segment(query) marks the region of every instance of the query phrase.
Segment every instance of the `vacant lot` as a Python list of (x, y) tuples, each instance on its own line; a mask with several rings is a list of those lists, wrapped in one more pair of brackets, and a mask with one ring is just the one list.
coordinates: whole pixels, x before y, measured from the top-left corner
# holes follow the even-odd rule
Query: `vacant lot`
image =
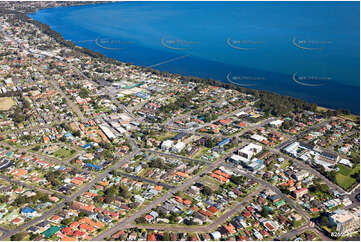
[(344, 189), (346, 190), (352, 186), (356, 181), (355, 179), (348, 176), (345, 176), (339, 173), (339, 174), (336, 175), (336, 183)]
[(351, 176), (358, 173), (359, 173), (360, 166), (359, 164), (354, 167), (355, 168), (350, 168), (346, 166), (342, 165), (339, 164), (338, 166), (339, 170), (337, 174), (336, 175), (336, 183), (346, 190), (350, 188), (356, 181), (356, 179)]
[(10, 97), (0, 97), (0, 111), (6, 111), (10, 109), (14, 104), (15, 106), (15, 104), (14, 100)]
[(71, 150), (66, 148), (61, 148), (63, 149), (60, 149), (54, 152), (53, 155), (58, 158), (65, 159), (65, 158), (69, 158), (77, 152), (75, 150)]
[(221, 183), (220, 183), (216, 180), (208, 176), (206, 176), (202, 179), (201, 183), (202, 183), (207, 186), (212, 190), (214, 191), (218, 190)]

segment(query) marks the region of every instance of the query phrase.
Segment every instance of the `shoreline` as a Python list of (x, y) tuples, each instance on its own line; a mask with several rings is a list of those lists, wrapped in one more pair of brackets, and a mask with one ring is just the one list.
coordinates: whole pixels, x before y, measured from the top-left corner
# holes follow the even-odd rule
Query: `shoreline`
[[(208, 79), (203, 77), (193, 76), (184, 75), (176, 73), (170, 73), (166, 71), (161, 71), (150, 67), (138, 65), (131, 63), (123, 62), (114, 58), (109, 57), (97, 51), (94, 51), (85, 47), (82, 47), (69, 40), (65, 40), (62, 35), (58, 32), (54, 30), (47, 24), (41, 22), (30, 17), (29, 14), (36, 14), (37, 11), (45, 9), (64, 7), (85, 6), (89, 6), (97, 4), (110, 4), (114, 2), (86, 2), (86, 3), (62, 6), (49, 7), (39, 8), (33, 11), (28, 11), (24, 13), (16, 10), (10, 10), (26, 17), (26, 21), (28, 21), (41, 28), (43, 33), (48, 35), (50, 34), (58, 43), (67, 47), (72, 48), (80, 52), (93, 58), (100, 58), (106, 62), (110, 63), (126, 65), (130, 65), (141, 71), (154, 73), (162, 76), (175, 77), (190, 81), (198, 82), (202, 82), (207, 84), (225, 88), (237, 90), (245, 93), (250, 94), (258, 93), (273, 96), (279, 96), (286, 99), (296, 100), (311, 105), (315, 105), (317, 106), (316, 110), (322, 112), (337, 112), (336, 109), (331, 108), (327, 107), (326, 108), (324, 104), (321, 106), (316, 103), (312, 103), (308, 101), (302, 99), (287, 95), (282, 95), (276, 92), (264, 90), (254, 89), (248, 87), (244, 87), (237, 84), (224, 82), (222, 81), (209, 78)], [(339, 115), (359, 117), (361, 115), (353, 113), (349, 110), (345, 110), (340, 108), (337, 110), (343, 113)], [(351, 113), (348, 115), (344, 115), (343, 112), (347, 112)], [(8, 11), (6, 8), (2, 11)]]

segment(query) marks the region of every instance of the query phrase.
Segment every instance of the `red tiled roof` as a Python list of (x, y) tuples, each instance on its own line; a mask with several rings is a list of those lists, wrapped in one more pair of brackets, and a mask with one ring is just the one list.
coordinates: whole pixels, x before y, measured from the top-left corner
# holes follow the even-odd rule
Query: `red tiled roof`
[(214, 213), (218, 212), (218, 209), (216, 207), (212, 206), (211, 206), (206, 209), (212, 213)]

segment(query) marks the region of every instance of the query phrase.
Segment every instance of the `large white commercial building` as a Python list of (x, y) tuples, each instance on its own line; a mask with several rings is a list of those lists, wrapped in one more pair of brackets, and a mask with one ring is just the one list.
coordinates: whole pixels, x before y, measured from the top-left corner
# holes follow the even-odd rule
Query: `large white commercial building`
[(245, 158), (249, 160), (255, 155), (262, 151), (262, 147), (263, 146), (259, 145), (253, 143), (251, 143), (239, 150), (238, 151), (238, 155)]

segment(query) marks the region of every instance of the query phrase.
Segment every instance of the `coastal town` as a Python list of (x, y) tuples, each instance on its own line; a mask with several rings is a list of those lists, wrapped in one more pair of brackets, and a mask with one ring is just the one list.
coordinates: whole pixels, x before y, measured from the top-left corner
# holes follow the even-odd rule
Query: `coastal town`
[(269, 240), (358, 240), (360, 236), (360, 125), (359, 116), (343, 111), (311, 106), (283, 112), (270, 112), (268, 105), (262, 105), (262, 96), (206, 82), (187, 80), (178, 75), (168, 75), (87, 53), (82, 47), (66, 45), (22, 12), (66, 4), (59, 2), (41, 2), (18, 3), (1, 2), (0, 35), (0, 240), (20, 241), (25, 240), (67, 241), (88, 240), (172, 241)]

